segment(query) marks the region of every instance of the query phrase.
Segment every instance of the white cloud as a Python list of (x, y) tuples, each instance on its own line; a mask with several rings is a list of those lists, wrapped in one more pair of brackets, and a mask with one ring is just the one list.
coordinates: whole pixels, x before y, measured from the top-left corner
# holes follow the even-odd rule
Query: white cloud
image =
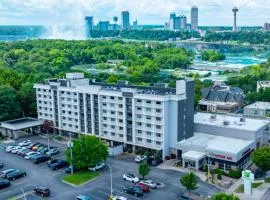
[(5, 23), (53, 24), (57, 23), (74, 24), (82, 23), (84, 15), (95, 15), (95, 21), (102, 19), (103, 20), (107, 19), (111, 20), (114, 15), (120, 16), (121, 10), (129, 10), (131, 15), (131, 20), (138, 19), (139, 23), (156, 23), (163, 24), (168, 18), (170, 12), (174, 11), (178, 14), (185, 14), (189, 19), (190, 13), (190, 7), (194, 4), (199, 7), (200, 24), (228, 25), (231, 24), (232, 16), (231, 8), (235, 6), (239, 6), (239, 24), (253, 25), (257, 24), (261, 25), (270, 18), (268, 11), (270, 7), (270, 0), (229, 0), (225, 1), (217, 0), (151, 0), (69, 0), (0, 0), (0, 18), (4, 18)]

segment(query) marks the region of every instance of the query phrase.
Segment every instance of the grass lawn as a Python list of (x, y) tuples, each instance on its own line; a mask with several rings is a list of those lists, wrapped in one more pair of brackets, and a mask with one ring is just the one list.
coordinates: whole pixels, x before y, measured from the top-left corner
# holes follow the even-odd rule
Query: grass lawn
[(62, 180), (63, 180), (69, 183), (76, 185), (80, 185), (93, 179), (100, 175), (101, 174), (97, 172), (83, 171), (79, 171), (75, 173), (71, 175), (72, 174), (64, 176)]
[[(235, 191), (237, 193), (243, 193), (244, 191), (244, 185), (242, 184), (240, 185), (239, 186)], [(255, 183), (252, 183), (252, 188), (256, 188), (263, 184), (263, 182), (259, 182)]]
[(266, 183), (270, 183), (270, 178), (265, 178), (264, 181)]

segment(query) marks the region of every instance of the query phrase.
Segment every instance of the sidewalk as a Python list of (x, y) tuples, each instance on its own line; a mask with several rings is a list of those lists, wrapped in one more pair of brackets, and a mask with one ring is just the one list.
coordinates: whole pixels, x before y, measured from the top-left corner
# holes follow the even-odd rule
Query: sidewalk
[(179, 167), (175, 167), (174, 164), (179, 161), (174, 159), (172, 160), (167, 160), (163, 162), (163, 163), (158, 166), (158, 168), (163, 169), (168, 169), (177, 171), (185, 173), (187, 173), (191, 171), (203, 181), (206, 181), (207, 178), (203, 172), (197, 171), (192, 169)]
[(235, 193), (235, 195), (236, 195), (242, 200), (266, 200), (270, 199), (270, 197), (268, 198), (267, 196), (267, 199), (263, 199), (264, 195), (266, 192), (270, 187), (270, 183), (265, 183), (263, 184), (257, 188), (252, 189), (252, 195), (250, 196), (243, 193)]

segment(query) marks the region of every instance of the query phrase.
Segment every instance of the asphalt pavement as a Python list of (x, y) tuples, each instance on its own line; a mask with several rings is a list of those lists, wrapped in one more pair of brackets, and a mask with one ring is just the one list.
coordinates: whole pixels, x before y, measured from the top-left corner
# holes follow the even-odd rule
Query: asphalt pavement
[[(27, 172), (27, 176), (12, 182), (12, 185), (8, 188), (0, 190), (0, 200), (4, 200), (16, 197), (19, 199), (24, 199), (24, 192), (27, 200), (43, 199), (33, 194), (32, 189), (36, 186), (46, 186), (50, 188), (51, 192), (51, 197), (44, 199), (63, 200), (74, 200), (77, 195), (82, 194), (89, 196), (94, 200), (107, 200), (110, 193), (110, 176), (108, 167), (107, 167), (101, 171), (101, 175), (93, 181), (79, 187), (73, 187), (62, 182), (61, 179), (65, 174), (64, 170), (51, 171), (47, 166), (46, 163), (35, 165), (31, 162), (17, 155), (6, 153), (4, 150), (5, 145), (0, 143), (0, 161), (6, 165), (4, 169), (11, 168), (20, 169)], [(152, 166), (150, 174), (146, 178), (163, 183), (163, 187), (151, 190), (149, 193), (145, 193), (143, 197), (137, 198), (123, 192), (123, 188), (132, 184), (123, 180), (122, 177), (123, 173), (133, 173), (138, 175), (138, 165), (134, 162), (132, 157), (109, 158), (107, 161), (112, 167), (113, 183), (113, 194), (127, 197), (130, 200), (140, 199), (153, 200), (176, 200), (185, 190), (181, 185), (179, 180), (183, 173), (171, 170), (163, 170)], [(195, 190), (196, 193), (206, 196), (212, 195), (220, 190), (217, 188), (199, 180), (198, 189)], [(66, 145), (64, 145), (51, 141), (51, 144), (60, 148), (61, 152), (56, 158), (63, 158), (64, 152)], [(32, 141), (46, 143), (46, 139), (35, 136), (30, 138)]]

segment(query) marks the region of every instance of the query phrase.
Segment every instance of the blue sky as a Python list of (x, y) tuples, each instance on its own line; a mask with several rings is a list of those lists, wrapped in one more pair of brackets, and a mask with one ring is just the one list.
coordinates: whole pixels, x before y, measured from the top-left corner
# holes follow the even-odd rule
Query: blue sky
[(199, 7), (199, 25), (231, 25), (233, 20), (232, 7), (237, 6), (239, 7), (238, 19), (238, 25), (262, 25), (266, 21), (270, 22), (270, 0), (192, 0), (194, 1), (186, 0), (0, 0), (0, 24), (9, 25), (7, 24), (17, 25), (36, 24), (34, 25), (75, 24), (82, 23), (84, 15), (91, 15), (95, 16), (95, 23), (99, 20), (111, 20), (113, 16), (120, 16), (121, 10), (130, 10), (131, 21), (138, 19), (139, 24), (164, 24), (169, 19), (169, 13), (173, 11), (179, 14), (187, 15), (189, 23), (190, 17), (190, 8), (193, 4)]

